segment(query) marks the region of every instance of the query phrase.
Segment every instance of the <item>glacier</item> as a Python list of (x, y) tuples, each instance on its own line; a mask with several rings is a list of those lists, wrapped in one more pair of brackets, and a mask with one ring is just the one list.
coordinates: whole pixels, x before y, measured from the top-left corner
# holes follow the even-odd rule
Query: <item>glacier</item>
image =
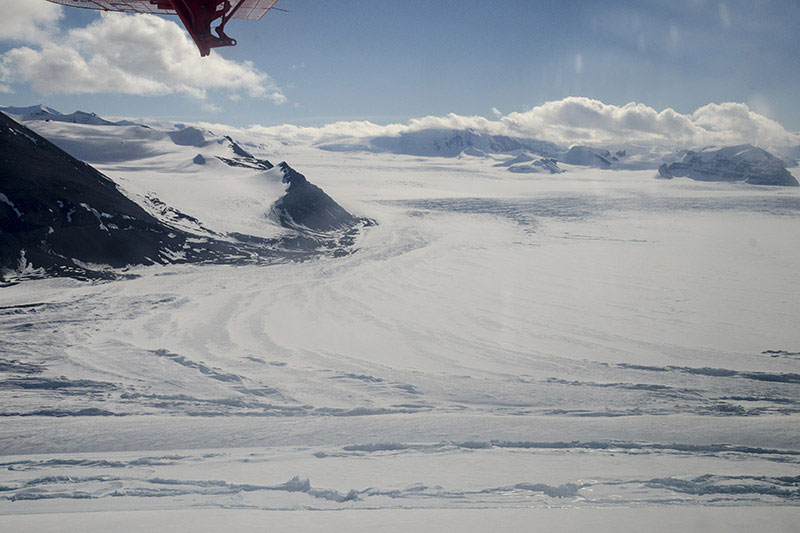
[[(434, 524), (467, 531), (524, 529), (534, 522), (545, 528), (641, 529), (794, 530), (800, 499), (800, 342), (797, 331), (800, 194), (798, 188), (653, 177), (659, 158), (644, 168), (601, 168), (556, 160), (566, 172), (514, 173), (507, 168), (548, 157), (535, 146), (501, 146), (502, 151), (439, 153), (330, 148), (301, 142), (288, 143), (195, 125), (96, 125), (35, 119), (24, 124), (104, 174), (161, 223), (177, 225), (199, 242), (218, 234), (270, 239), (302, 230), (323, 236), (348, 218), (330, 205), (314, 206), (319, 197), (304, 181), (322, 188), (344, 212), (371, 222), (347, 238), (345, 255), (331, 250), (309, 259), (261, 264), (182, 264), (130, 265), (127, 278), (103, 282), (47, 277), (0, 288), (0, 525), (23, 527), (142, 529), (170, 524), (183, 529), (273, 524), (278, 528), (404, 529)], [(304, 175), (296, 203), (328, 224), (274, 216), (275, 201), (287, 192), (286, 170), (255, 161), (285, 161)], [(108, 220), (83, 208), (77, 212), (95, 225)]]

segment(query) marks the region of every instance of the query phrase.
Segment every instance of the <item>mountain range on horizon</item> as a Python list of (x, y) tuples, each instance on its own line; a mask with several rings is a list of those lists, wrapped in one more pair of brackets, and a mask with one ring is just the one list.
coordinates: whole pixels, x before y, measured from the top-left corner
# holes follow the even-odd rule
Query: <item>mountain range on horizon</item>
[[(545, 140), (486, 133), (470, 128), (461, 130), (453, 129), (425, 129), (410, 131), (393, 136), (381, 136), (345, 139), (338, 141), (315, 143), (318, 148), (324, 151), (390, 153), (423, 157), (478, 157), (489, 158), (508, 154), (514, 157), (500, 162), (511, 171), (519, 173), (544, 172), (559, 173), (563, 170), (557, 163), (603, 169), (657, 170), (664, 164), (672, 164), (689, 152), (706, 154), (719, 151), (718, 156), (734, 158), (732, 162), (719, 165), (717, 174), (712, 175), (708, 168), (703, 171), (675, 171), (685, 177), (703, 176), (703, 181), (742, 181), (754, 184), (795, 186), (797, 180), (785, 169), (797, 167), (800, 147), (788, 147), (774, 154), (761, 147), (752, 145), (688, 147), (679, 150), (623, 144), (613, 147), (591, 146), (574, 144), (567, 147)], [(0, 107), (1, 110), (17, 118), (20, 122), (49, 121), (102, 126), (140, 126), (151, 130), (149, 126), (128, 120), (110, 121), (90, 112), (78, 111), (67, 115), (45, 105), (40, 104), (27, 107)], [(176, 123), (170, 137), (178, 144), (203, 144), (202, 131), (191, 125)], [(735, 167), (739, 169), (727, 175), (723, 170)], [(61, 146), (71, 153), (72, 146)], [(758, 176), (749, 181), (752, 173)], [(78, 158), (86, 155), (78, 152)]]

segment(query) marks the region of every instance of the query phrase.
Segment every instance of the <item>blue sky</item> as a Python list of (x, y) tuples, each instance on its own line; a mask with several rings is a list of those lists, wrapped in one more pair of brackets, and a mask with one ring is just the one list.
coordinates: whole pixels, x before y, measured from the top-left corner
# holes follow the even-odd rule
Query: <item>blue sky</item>
[[(431, 114), (492, 115), (492, 107), (508, 114), (569, 96), (584, 96), (619, 105), (635, 100), (659, 110), (669, 107), (686, 114), (710, 102), (742, 102), (793, 130), (800, 130), (800, 105), (796, 99), (800, 81), (800, 3), (795, 1), (727, 2), (703, 0), (580, 2), (385, 0), (310, 1), (280, 0), (277, 5), (290, 13), (272, 12), (259, 22), (233, 21), (227, 31), (239, 41), (238, 47), (219, 50), (224, 58), (239, 63), (250, 61), (256, 71), (267, 74), (286, 99), (285, 103), (247, 95), (233, 102), (225, 90), (209, 90), (203, 100), (182, 93), (144, 96), (105, 91), (95, 94), (64, 94), (64, 81), (32, 90), (26, 80), (17, 77), (6, 83), (12, 94), (0, 94), (0, 102), (10, 106), (43, 102), (63, 111), (92, 110), (102, 115), (162, 117), (174, 119), (218, 121), (236, 125), (289, 123), (315, 125), (338, 120), (369, 120), (383, 124)], [(56, 23), (60, 32), (89, 25), (100, 16), (95, 11), (64, 9), (64, 17)], [(0, 41), (0, 54), (24, 45), (35, 49), (42, 44), (21, 43), (19, 39)]]

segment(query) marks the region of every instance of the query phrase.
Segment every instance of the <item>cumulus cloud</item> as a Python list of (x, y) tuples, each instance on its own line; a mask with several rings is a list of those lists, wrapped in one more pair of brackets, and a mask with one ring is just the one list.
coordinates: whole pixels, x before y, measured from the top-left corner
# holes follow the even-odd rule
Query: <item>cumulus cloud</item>
[(631, 103), (620, 106), (582, 97), (571, 97), (545, 103), (526, 111), (498, 115), (493, 119), (477, 116), (463, 116), (454, 114), (417, 118), (404, 123), (380, 125), (365, 121), (337, 122), (318, 127), (303, 127), (286, 124), (272, 127), (250, 126), (248, 132), (286, 140), (300, 140), (320, 143), (380, 136), (393, 136), (426, 129), (471, 129), (481, 132), (553, 141), (566, 146), (581, 144), (600, 146), (617, 145), (626, 143), (677, 148), (750, 143), (767, 148), (800, 145), (800, 135), (788, 131), (779, 123), (755, 112), (743, 103), (708, 104), (689, 114), (682, 114), (670, 108), (659, 111), (641, 103)]
[(3, 21), (0, 25), (0, 40), (13, 40), (34, 43), (45, 41), (51, 35), (57, 32), (57, 22), (63, 17), (62, 8), (58, 5), (42, 1), (20, 0), (3, 0)]
[(572, 97), (561, 100), (549, 102), (525, 112), (515, 112), (504, 116), (501, 120), (510, 133), (526, 134), (539, 133), (562, 142), (571, 139), (575, 142), (588, 143), (606, 143), (621, 140), (632, 142), (661, 142), (671, 139), (683, 139), (689, 142), (696, 132), (690, 116), (680, 114), (669, 108), (660, 112), (643, 104), (631, 103), (621, 106), (606, 104), (600, 101), (586, 98)]
[(115, 13), (107, 14), (85, 27), (73, 29), (61, 36), (58, 31), (49, 35), (49, 40), (37, 41), (38, 46), (13, 48), (0, 56), (0, 83), (27, 82), (36, 91), (45, 94), (73, 94), (114, 93), (140, 95), (159, 95), (178, 93), (204, 100), (210, 90), (258, 98), (266, 98), (279, 105), (287, 99), (268, 75), (258, 70), (251, 61), (239, 62), (228, 60), (214, 52), (207, 58), (200, 57), (193, 42), (176, 22), (151, 15), (130, 15)]

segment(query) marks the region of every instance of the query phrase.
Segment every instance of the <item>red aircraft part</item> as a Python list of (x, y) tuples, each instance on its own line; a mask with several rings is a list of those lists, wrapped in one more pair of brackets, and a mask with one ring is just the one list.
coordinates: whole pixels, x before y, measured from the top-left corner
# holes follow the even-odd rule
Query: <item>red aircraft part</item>
[[(200, 50), (201, 56), (208, 56), (212, 47), (235, 46), (237, 41), (228, 37), (224, 32), (224, 26), (230, 18), (229, 11), (236, 12), (245, 0), (240, 0), (233, 8), (228, 0), (166, 0), (156, 2), (159, 7), (169, 2), (177, 13)], [(215, 28), (216, 36), (211, 33), (211, 25), (216, 19), (221, 19), (221, 23)]]
[[(212, 47), (236, 46), (236, 41), (225, 34), (224, 27), (231, 18), (258, 20), (272, 8), (278, 0), (47, 0), (55, 3), (69, 6), (110, 11), (115, 11), (178, 15), (198, 47), (202, 56), (208, 56)], [(218, 20), (219, 24), (212, 30), (212, 24)]]

